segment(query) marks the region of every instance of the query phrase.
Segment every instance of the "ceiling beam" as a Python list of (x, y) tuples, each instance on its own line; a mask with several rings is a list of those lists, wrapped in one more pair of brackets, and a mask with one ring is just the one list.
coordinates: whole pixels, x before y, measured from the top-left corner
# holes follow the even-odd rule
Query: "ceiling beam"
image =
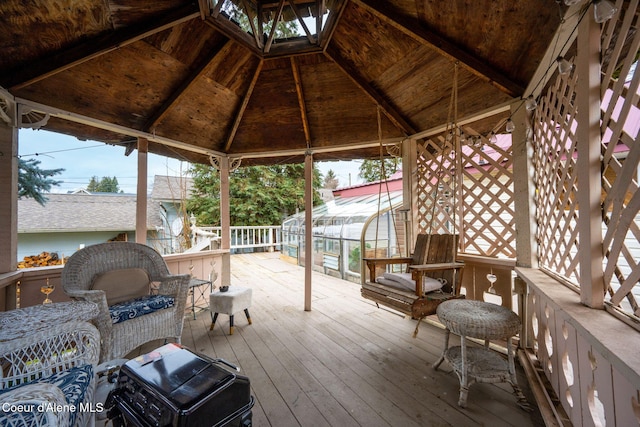
[(325, 51), (325, 55), (339, 67), (343, 71), (345, 75), (353, 81), (375, 104), (381, 108), (383, 112), (395, 126), (407, 135), (416, 133), (415, 127), (411, 124), (392, 106), (367, 82), (363, 79), (357, 69), (351, 65), (341, 57), (338, 52), (331, 52), (336, 49), (330, 49), (330, 48)]
[(296, 90), (300, 111), (306, 143), (306, 147), (310, 149), (311, 143), (311, 133), (307, 114), (305, 101), (301, 82), (301, 78), (299, 69), (295, 58), (291, 56), (290, 61), (291, 65), (296, 88)]
[(30, 64), (22, 64), (18, 67), (11, 70), (0, 77), (0, 83), (10, 90), (20, 89), (112, 51), (125, 46), (192, 19), (200, 17), (200, 12), (196, 4), (190, 4), (186, 6), (167, 13), (159, 17), (123, 30), (119, 30), (104, 36), (100, 36), (65, 51), (59, 52), (43, 60), (36, 61)]
[(476, 57), (457, 46), (443, 37), (427, 29), (416, 19), (400, 15), (389, 7), (386, 2), (367, 0), (349, 0), (353, 3), (365, 9), (382, 21), (390, 25), (418, 42), (431, 48), (454, 61), (458, 61), (463, 68), (491, 84), (508, 95), (514, 97), (521, 97), (524, 93), (524, 87), (485, 63), (482, 59)]
[(312, 147), (311, 149), (303, 148), (275, 151), (249, 152), (230, 154), (226, 155), (231, 158), (256, 159), (274, 157), (289, 157), (299, 155), (329, 153), (346, 152), (370, 148), (379, 148), (381, 144), (383, 147), (396, 145), (403, 142), (406, 138), (401, 137), (399, 138), (392, 138), (381, 140), (366, 141), (360, 143), (340, 145), (334, 145), (326, 147)]
[(251, 98), (253, 91), (255, 87), (264, 64), (264, 60), (261, 59), (259, 62), (249, 86), (237, 113), (235, 117), (233, 125), (228, 136), (224, 151), (227, 152), (230, 150), (232, 144), (240, 124), (247, 106)]
[(48, 114), (52, 117), (58, 118), (112, 132), (130, 136), (137, 138), (144, 138), (148, 140), (159, 144), (184, 150), (190, 152), (208, 155), (226, 156), (226, 154), (213, 150), (189, 144), (169, 138), (164, 137), (151, 133), (104, 121), (68, 111), (29, 100), (16, 97), (15, 102), (29, 107), (34, 111)]
[(173, 91), (170, 95), (158, 109), (154, 113), (149, 119), (142, 129), (145, 131), (152, 131), (164, 117), (172, 106), (176, 104), (183, 95), (205, 71), (214, 59), (225, 51), (231, 49), (234, 42), (231, 40), (227, 40), (223, 47), (203, 61), (183, 80), (177, 89)]

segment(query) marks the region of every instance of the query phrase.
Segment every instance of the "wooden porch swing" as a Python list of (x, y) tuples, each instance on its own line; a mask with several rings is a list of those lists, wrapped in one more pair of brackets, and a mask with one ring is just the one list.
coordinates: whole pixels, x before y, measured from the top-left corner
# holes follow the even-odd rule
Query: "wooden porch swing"
[[(426, 233), (417, 234), (413, 255), (409, 257), (363, 258), (366, 268), (360, 294), (375, 303), (403, 313), (419, 320), (435, 313), (439, 304), (450, 299), (465, 297), (460, 292), (464, 263), (456, 261), (459, 237), (456, 232), (457, 188), (461, 176), (460, 151), (460, 143), (455, 120), (457, 113), (457, 63), (454, 72), (454, 80), (449, 113), (449, 119), (436, 170), (432, 174), (434, 190), (434, 197), (431, 204), (431, 216)], [(434, 224), (438, 215), (445, 211), (448, 218), (448, 200), (453, 201), (452, 220), (447, 222), (447, 228), (440, 224), (437, 228), (445, 233), (434, 232)], [(403, 265), (407, 265), (402, 272), (391, 272), (389, 266)], [(385, 176), (381, 143), (380, 150), (381, 176)], [(380, 115), (378, 111), (378, 131), (381, 135)], [(379, 200), (383, 191), (380, 185)], [(381, 275), (376, 274), (381, 271), (385, 272)]]

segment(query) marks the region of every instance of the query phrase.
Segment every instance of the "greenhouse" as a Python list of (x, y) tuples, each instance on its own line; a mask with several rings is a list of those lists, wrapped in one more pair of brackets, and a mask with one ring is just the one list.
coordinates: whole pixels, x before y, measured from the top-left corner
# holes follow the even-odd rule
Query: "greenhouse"
[[(361, 262), (361, 251), (364, 246), (364, 257), (380, 257), (405, 255), (405, 238), (407, 230), (406, 212), (402, 210), (403, 195), (401, 189), (387, 192), (347, 197), (339, 197), (313, 209), (313, 268), (326, 274), (359, 283), (362, 269)], [(283, 239), (283, 256), (300, 265), (305, 265), (305, 213), (301, 212), (286, 219), (283, 223), (282, 233)]]

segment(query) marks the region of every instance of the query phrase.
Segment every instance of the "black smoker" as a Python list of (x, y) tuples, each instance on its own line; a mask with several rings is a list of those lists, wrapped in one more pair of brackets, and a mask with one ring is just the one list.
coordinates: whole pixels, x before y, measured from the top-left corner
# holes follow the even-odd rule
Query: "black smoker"
[(211, 359), (205, 356), (196, 354), (187, 349), (175, 344), (168, 344), (152, 352), (129, 361), (121, 368), (116, 386), (109, 396), (107, 406), (114, 425), (139, 426), (195, 426), (199, 427), (222, 426), (237, 426), (248, 427), (252, 425), (252, 415), (251, 411), (254, 401), (250, 393), (250, 383), (248, 378), (237, 374), (238, 368), (221, 359)]

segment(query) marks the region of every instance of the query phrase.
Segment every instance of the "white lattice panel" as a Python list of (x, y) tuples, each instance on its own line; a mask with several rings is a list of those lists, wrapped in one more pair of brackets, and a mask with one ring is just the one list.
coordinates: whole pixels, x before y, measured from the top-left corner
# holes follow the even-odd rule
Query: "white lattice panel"
[(640, 145), (638, 138), (640, 123), (640, 71), (636, 66), (637, 53), (640, 49), (640, 39), (638, 11), (638, 1), (631, 3), (621, 18), (605, 27), (602, 38), (604, 55), (603, 68), (604, 76), (601, 89), (602, 97), (602, 119), (601, 123), (603, 168), (603, 218), (604, 272), (608, 301), (628, 314), (639, 317), (640, 279), (640, 193), (638, 189), (638, 170), (640, 163)]
[[(454, 146), (442, 136), (432, 138), (418, 145), (417, 216), (418, 232), (445, 233), (455, 232), (460, 234), (461, 252), (507, 258), (515, 258), (514, 204), (513, 195), (513, 180), (511, 142), (509, 135), (498, 135), (498, 141), (494, 143), (476, 134), (470, 126), (463, 129), (465, 135), (474, 136), (475, 143), (462, 145), (458, 160), (450, 147)], [(439, 154), (443, 144), (445, 148), (444, 156)], [(453, 224), (457, 221), (455, 231)]]
[(539, 257), (540, 266), (568, 279), (577, 286), (579, 282), (577, 251), (579, 240), (577, 225), (577, 204), (575, 198), (577, 187), (576, 158), (577, 154), (575, 133), (577, 125), (576, 121), (575, 88), (577, 76), (572, 73), (564, 76), (559, 76), (554, 85), (540, 101), (534, 120), (535, 184), (537, 191), (537, 206)]

